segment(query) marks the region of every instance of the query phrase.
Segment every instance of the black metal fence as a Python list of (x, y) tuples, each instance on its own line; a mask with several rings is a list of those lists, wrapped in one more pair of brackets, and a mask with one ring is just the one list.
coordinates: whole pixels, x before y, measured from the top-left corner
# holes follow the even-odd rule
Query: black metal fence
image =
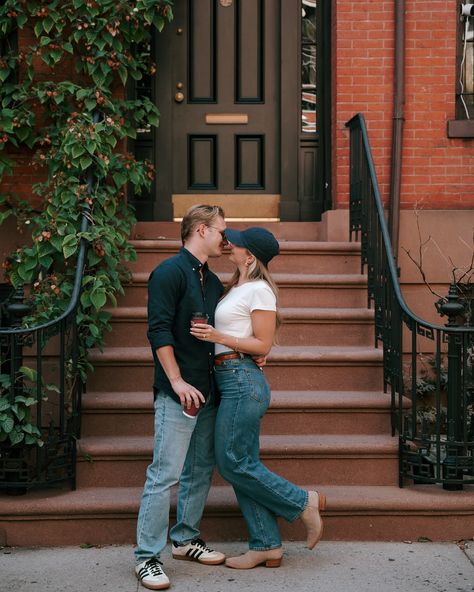
[[(57, 319), (29, 328), (22, 327), (22, 318), (29, 313), (29, 307), (24, 302), (23, 287), (10, 293), (1, 304), (2, 313), (0, 331), (0, 417), (2, 421), (4, 439), (0, 443), (0, 489), (10, 493), (22, 493), (30, 489), (69, 480), (75, 488), (76, 460), (76, 441), (80, 434), (80, 411), (83, 386), (78, 369), (79, 357), (76, 314), (80, 294), (88, 243), (82, 238), (78, 251), (73, 290), (67, 309)], [(90, 212), (85, 208), (80, 232), (86, 232), (89, 226)], [(87, 181), (92, 192), (92, 172)]]
[(350, 235), (361, 241), (362, 257), (362, 269), (366, 268), (368, 277), (368, 304), (375, 307), (375, 344), (383, 343), (384, 361), (384, 390), (390, 391), (392, 404), (392, 436), (397, 432), (399, 437), (399, 481), (402, 488), (406, 477), (416, 483), (441, 483), (446, 489), (461, 489), (463, 484), (474, 484), (474, 329), (472, 318), (472, 302), (466, 294), (465, 285), (451, 285), (446, 301), (439, 306), (441, 313), (449, 319), (445, 326), (429, 323), (415, 315), (407, 306), (401, 292), (373, 162), (364, 117), (359, 113), (346, 124), (350, 131)]

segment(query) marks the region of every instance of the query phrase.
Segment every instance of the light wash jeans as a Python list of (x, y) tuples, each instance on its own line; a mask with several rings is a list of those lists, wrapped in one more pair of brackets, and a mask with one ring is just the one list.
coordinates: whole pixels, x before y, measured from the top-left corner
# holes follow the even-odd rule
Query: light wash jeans
[(266, 550), (281, 547), (281, 540), (277, 523), (277, 515), (291, 522), (298, 518), (307, 505), (308, 499), (308, 492), (272, 472), (260, 462), (259, 449), (260, 420), (267, 410), (270, 400), (270, 389), (263, 372), (259, 369), (250, 357), (225, 361), (214, 369), (216, 381), (221, 395), (221, 399), (217, 415), (215, 435), (215, 445), (217, 466), (223, 478), (232, 484), (250, 534), (249, 548), (255, 550)]
[(158, 392), (155, 402), (155, 430), (153, 460), (147, 469), (146, 480), (140, 506), (137, 527), (137, 546), (135, 552), (136, 563), (159, 556), (166, 544), (169, 524), (170, 500), (170, 488), (179, 481), (177, 509), (177, 522), (170, 532), (170, 539), (179, 544), (185, 544), (200, 536), (199, 526), (210, 487), (215, 460), (213, 438), (217, 408), (213, 406), (205, 406), (194, 420), (183, 415), (181, 406), (165, 393)]

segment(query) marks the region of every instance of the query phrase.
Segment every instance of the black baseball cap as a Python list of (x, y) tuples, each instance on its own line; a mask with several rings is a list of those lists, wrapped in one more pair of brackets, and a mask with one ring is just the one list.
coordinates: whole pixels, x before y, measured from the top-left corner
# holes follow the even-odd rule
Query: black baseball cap
[(262, 227), (252, 227), (242, 231), (229, 228), (225, 230), (226, 239), (231, 243), (237, 246), (246, 248), (250, 252), (266, 266), (272, 258), (279, 254), (279, 243), (271, 232)]

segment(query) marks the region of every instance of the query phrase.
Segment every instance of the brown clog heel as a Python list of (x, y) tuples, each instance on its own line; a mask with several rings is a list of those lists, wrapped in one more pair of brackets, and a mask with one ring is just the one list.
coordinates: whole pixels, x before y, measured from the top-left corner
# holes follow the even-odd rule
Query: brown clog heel
[(320, 515), (320, 511), (324, 510), (326, 506), (326, 496), (315, 491), (308, 491), (308, 502), (306, 507), (302, 513), (301, 518), (307, 530), (307, 547), (312, 550), (320, 540), (323, 532), (323, 523)]
[(282, 550), (279, 548), (266, 551), (261, 551), (249, 550), (244, 554), (237, 557), (231, 557), (226, 559), (225, 566), (235, 569), (251, 569), (258, 566), (263, 565), (268, 568), (276, 568), (280, 567), (282, 559)]

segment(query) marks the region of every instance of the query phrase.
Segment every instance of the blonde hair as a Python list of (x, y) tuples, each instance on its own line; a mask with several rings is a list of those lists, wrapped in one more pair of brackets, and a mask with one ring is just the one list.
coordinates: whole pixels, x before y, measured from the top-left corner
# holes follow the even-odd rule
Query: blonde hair
[[(263, 264), (260, 260), (255, 257), (255, 259), (249, 267), (248, 275), (247, 277), (249, 281), (264, 280), (269, 286), (275, 295), (277, 303), (276, 318), (276, 329), (273, 342), (276, 346), (278, 343), (277, 337), (279, 329), (281, 325), (281, 316), (278, 307), (278, 288), (269, 271), (267, 266)], [(223, 297), (237, 284), (240, 278), (240, 271), (237, 269), (231, 278), (224, 291)], [(247, 252), (252, 255), (248, 250)]]
[(224, 210), (219, 206), (206, 205), (198, 204), (200, 205), (195, 205), (188, 209), (183, 218), (181, 224), (181, 238), (183, 245), (192, 233), (200, 224), (211, 225), (217, 217), (225, 218)]

